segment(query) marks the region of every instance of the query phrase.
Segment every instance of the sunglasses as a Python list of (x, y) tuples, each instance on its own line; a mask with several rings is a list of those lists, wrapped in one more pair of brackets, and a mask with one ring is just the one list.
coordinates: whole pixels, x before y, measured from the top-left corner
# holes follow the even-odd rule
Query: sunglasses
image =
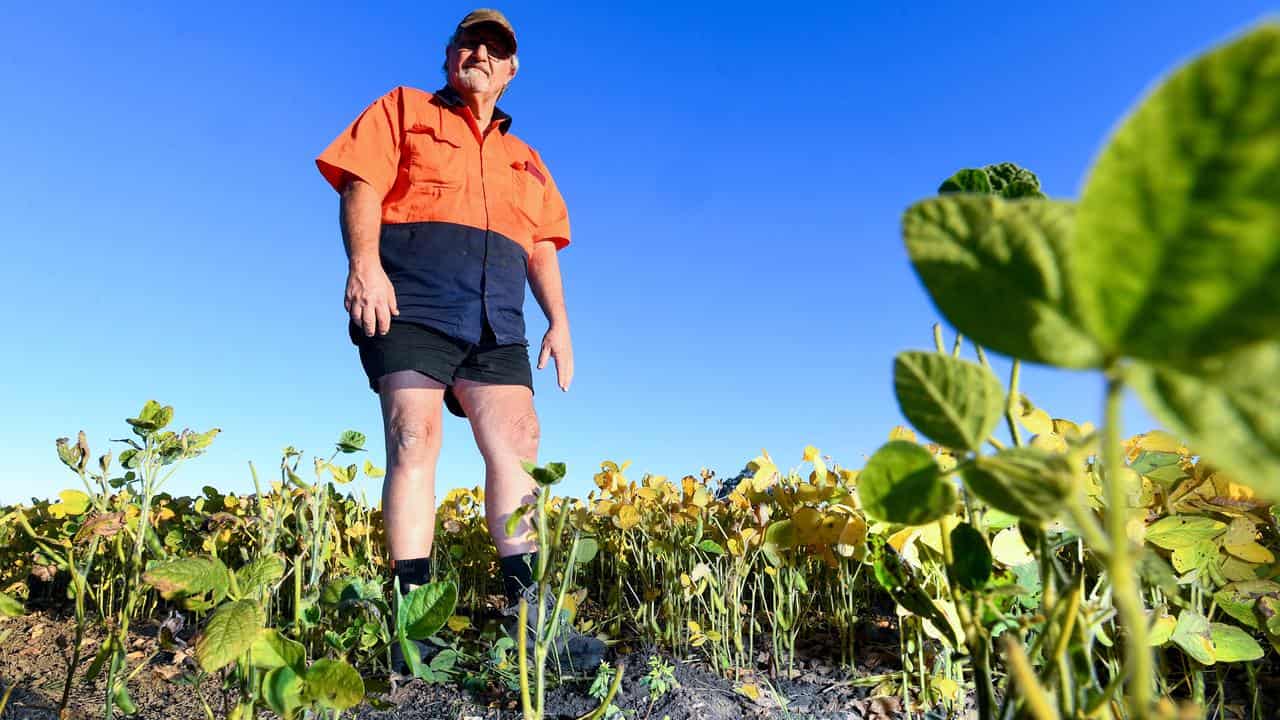
[(494, 59), (505, 60), (511, 57), (512, 53), (507, 45), (500, 40), (495, 38), (469, 37), (465, 35), (456, 39), (454, 44), (456, 48), (474, 52), (482, 45), (486, 47), (488, 55)]

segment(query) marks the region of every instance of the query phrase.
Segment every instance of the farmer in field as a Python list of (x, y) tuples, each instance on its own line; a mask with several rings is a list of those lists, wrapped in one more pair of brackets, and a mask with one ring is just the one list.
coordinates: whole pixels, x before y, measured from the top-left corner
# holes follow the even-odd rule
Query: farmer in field
[[(485, 463), (486, 524), (496, 546), (509, 603), (509, 630), (514, 633), (514, 610), (522, 594), (529, 600), (537, 547), (526, 539), (527, 521), (510, 537), (503, 526), (516, 507), (532, 500), (533, 482), (522, 469), (521, 459), (536, 460), (540, 430), (533, 403), (532, 375), (522, 310), (526, 279), (549, 323), (539, 354), (539, 370), (553, 357), (560, 389), (567, 392), (573, 376), (573, 354), (556, 252), (570, 244), (566, 205), (541, 155), (510, 132), (512, 118), (495, 105), (518, 72), (516, 35), (509, 21), (497, 10), (472, 11), (459, 23), (444, 51), (445, 86), (433, 93), (401, 86), (374, 101), (316, 160), (321, 174), (340, 194), (340, 226), (350, 264), (344, 303), (350, 317), (349, 332), (373, 391), (380, 396), (388, 457), (382, 504), (389, 551), (403, 592), (429, 581), (435, 517), (435, 470), (442, 443), (442, 405), (468, 421)], [(558, 660), (579, 669), (593, 669), (604, 653), (601, 641), (571, 632), (557, 641)]]

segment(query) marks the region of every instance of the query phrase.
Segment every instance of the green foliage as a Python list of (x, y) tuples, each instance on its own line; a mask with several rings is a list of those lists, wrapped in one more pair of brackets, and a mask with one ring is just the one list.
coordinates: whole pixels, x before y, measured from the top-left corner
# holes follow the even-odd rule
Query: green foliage
[(959, 450), (978, 450), (994, 430), (1004, 411), (1005, 399), (1003, 388), (988, 368), (938, 353), (904, 352), (896, 357), (894, 365), (894, 385), (900, 409), (916, 429), (941, 445)]
[(1026, 197), (1043, 198), (1038, 177), (1032, 172), (1012, 163), (1005, 162), (994, 165), (988, 165), (980, 169), (969, 168), (960, 170), (942, 183), (938, 190), (941, 195), (960, 192), (968, 193), (991, 194), (1007, 199), (1014, 199)]
[(1070, 368), (1095, 368), (1103, 364), (1103, 351), (1080, 324), (1066, 273), (1075, 247), (1074, 210), (1068, 203), (1045, 200), (1006, 201), (994, 196), (950, 195), (923, 200), (908, 208), (903, 219), (903, 237), (914, 268), (942, 315), (974, 342), (1001, 353), (1034, 362)]
[(903, 441), (892, 441), (879, 449), (868, 461), (859, 478), (858, 489), (859, 502), (869, 517), (879, 520), (910, 525), (920, 525), (935, 521), (953, 510), (956, 499), (955, 489), (943, 476), (930, 453), (916, 444)]

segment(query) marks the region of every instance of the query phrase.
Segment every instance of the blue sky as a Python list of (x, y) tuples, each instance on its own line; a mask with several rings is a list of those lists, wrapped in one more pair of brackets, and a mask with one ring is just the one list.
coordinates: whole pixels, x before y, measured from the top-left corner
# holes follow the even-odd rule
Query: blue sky
[[(552, 368), (534, 374), (545, 459), (569, 463), (565, 492), (585, 494), (602, 459), (634, 460), (633, 471), (681, 476), (707, 467), (731, 476), (764, 447), (784, 466), (797, 466), (806, 443), (855, 468), (903, 421), (892, 396), (891, 361), (899, 350), (930, 347), (936, 312), (909, 266), (898, 231), (901, 211), (957, 168), (1009, 160), (1036, 170), (1050, 195), (1073, 198), (1108, 131), (1158, 75), (1262, 18), (1268, 3), (1238, 0), (1227, 3), (831, 3), (780, 13), (776, 3), (504, 3), (521, 42), (521, 72), (501, 106), (515, 117), (513, 131), (542, 152), (568, 203), (575, 242), (560, 255), (578, 370), (569, 394), (558, 391)], [(0, 199), (5, 259), (0, 274), (11, 308), (0, 383), (0, 503), (50, 495), (78, 481), (57, 462), (53, 439), (86, 429), (95, 455), (107, 449), (148, 397), (176, 406), (176, 426), (224, 429), (210, 452), (182, 468), (169, 490), (250, 490), (249, 460), (270, 477), (286, 444), (327, 456), (342, 429), (364, 431), (374, 463), (384, 462), (380, 413), (346, 335), (342, 296), (346, 274), (335, 199), (312, 160), (369, 102), (395, 85), (438, 88), (443, 43), (470, 5), (455, 3), (280, 3), (205, 7), (43, 3), (10, 9), (0, 30), (0, 95), (5, 102)], [(1055, 416), (1098, 420), (1103, 387), (1095, 375), (1027, 368), (1022, 388)], [(464, 421), (447, 416), (437, 491), (483, 482), (482, 464)], [(526, 311), (535, 348), (546, 325), (530, 295)], [(1152, 423), (1131, 400), (1126, 430), (1146, 430)]]

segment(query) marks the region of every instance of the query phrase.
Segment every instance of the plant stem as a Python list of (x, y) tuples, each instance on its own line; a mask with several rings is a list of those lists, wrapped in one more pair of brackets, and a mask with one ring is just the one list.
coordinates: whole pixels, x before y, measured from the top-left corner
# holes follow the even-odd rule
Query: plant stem
[(1132, 547), (1127, 531), (1129, 499), (1123, 475), (1126, 469), (1121, 440), (1121, 405), (1123, 394), (1123, 381), (1117, 369), (1113, 367), (1107, 371), (1106, 398), (1102, 450), (1107, 501), (1106, 521), (1111, 547), (1107, 563), (1118, 612), (1126, 637), (1125, 663), (1129, 673), (1127, 700), (1130, 717), (1139, 720), (1148, 717), (1152, 702), (1152, 653), (1147, 641), (1147, 623), (1133, 561), (1137, 548)]

